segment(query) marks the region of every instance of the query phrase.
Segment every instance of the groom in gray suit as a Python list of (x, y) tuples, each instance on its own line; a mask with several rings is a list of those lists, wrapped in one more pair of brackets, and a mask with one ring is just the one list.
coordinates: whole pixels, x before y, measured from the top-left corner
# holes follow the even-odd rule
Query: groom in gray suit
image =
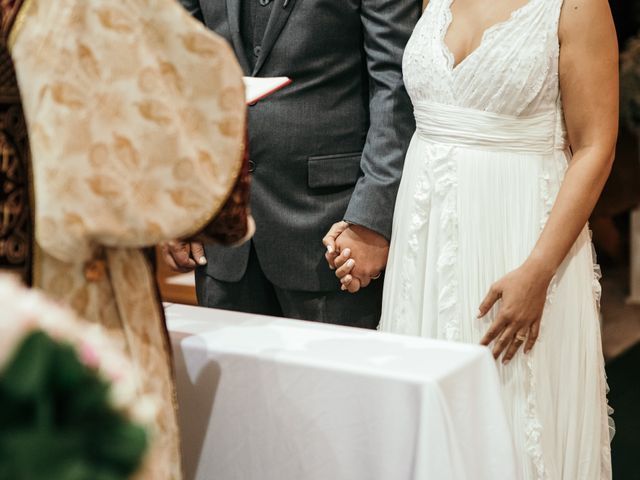
[(329, 230), (332, 238), (339, 237), (352, 248), (358, 268), (375, 278), (384, 268), (391, 230), (393, 210), (407, 146), (415, 128), (411, 104), (403, 85), (401, 64), (404, 47), (420, 15), (422, 0), (179, 0), (188, 11), (232, 45), (246, 76), (290, 76), (292, 85), (249, 107), (249, 153), (253, 175), (251, 206), (257, 229), (253, 240), (236, 249), (205, 245), (206, 266), (197, 244), (181, 243), (169, 250), (170, 261), (185, 271), (199, 265), (195, 276), (199, 304), (211, 307), (371, 328), (376, 328), (380, 315), (382, 283), (381, 279), (354, 295), (344, 292), (327, 262), (341, 252), (327, 251), (321, 242)]

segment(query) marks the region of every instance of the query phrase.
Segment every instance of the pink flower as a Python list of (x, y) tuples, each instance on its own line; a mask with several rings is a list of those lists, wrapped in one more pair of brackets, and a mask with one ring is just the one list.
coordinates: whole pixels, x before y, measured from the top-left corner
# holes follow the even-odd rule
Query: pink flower
[(98, 354), (91, 344), (84, 342), (80, 345), (79, 355), (81, 362), (85, 365), (90, 368), (97, 369), (100, 364), (100, 358)]

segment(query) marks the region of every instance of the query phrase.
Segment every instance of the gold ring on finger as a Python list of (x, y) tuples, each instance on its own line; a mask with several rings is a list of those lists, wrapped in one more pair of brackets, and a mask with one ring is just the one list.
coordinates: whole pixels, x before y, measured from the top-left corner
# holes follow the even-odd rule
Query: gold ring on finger
[(371, 280), (376, 280), (380, 278), (382, 274), (380, 271), (376, 276), (371, 277), (370, 276)]
[(520, 342), (522, 342), (526, 341), (527, 337), (526, 335), (522, 334), (517, 334), (515, 338)]

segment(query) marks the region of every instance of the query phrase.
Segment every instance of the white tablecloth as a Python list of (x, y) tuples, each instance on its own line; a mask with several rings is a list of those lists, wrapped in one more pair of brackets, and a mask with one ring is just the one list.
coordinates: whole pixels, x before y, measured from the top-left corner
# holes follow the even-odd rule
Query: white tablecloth
[(497, 372), (489, 351), (478, 346), (459, 345), (370, 331), (169, 304), (166, 309), (174, 350), (187, 480), (446, 480), (450, 479), (497, 480), (516, 479), (516, 462), (499, 392)]

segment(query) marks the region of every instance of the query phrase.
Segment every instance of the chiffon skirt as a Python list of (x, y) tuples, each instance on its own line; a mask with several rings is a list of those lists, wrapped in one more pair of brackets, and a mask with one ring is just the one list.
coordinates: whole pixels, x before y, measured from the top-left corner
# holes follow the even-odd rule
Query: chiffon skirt
[[(417, 133), (410, 146), (397, 199), (389, 261), (386, 272), (381, 330), (460, 342), (478, 343), (496, 315), (499, 303), (485, 319), (477, 320), (478, 307), (494, 281), (521, 265), (533, 248), (549, 215), (570, 158), (568, 152), (558, 149), (546, 153), (503, 151), (435, 143)], [(610, 432), (599, 319), (599, 286), (589, 232), (585, 227), (552, 282), (548, 292), (539, 339), (530, 354), (519, 353), (507, 366), (498, 363), (503, 399), (524, 479), (610, 479)]]

